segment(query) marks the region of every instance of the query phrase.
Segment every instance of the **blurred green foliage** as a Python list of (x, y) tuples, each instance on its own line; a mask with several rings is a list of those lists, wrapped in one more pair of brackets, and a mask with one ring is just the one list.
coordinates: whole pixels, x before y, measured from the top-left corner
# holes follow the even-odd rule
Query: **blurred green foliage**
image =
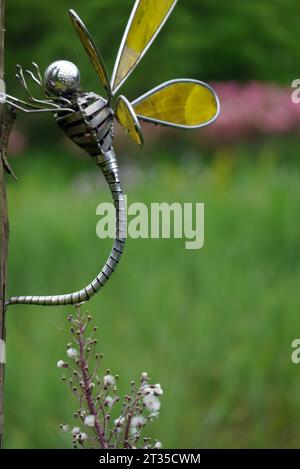
[[(290, 360), (292, 339), (299, 336), (299, 292), (300, 270), (299, 239), (300, 170), (297, 162), (298, 144), (270, 142), (259, 145), (218, 151), (207, 165), (198, 153), (196, 159), (181, 152), (172, 163), (161, 157), (151, 166), (132, 167), (121, 162), (129, 202), (142, 201), (149, 204), (153, 201), (200, 201), (206, 203), (206, 244), (201, 251), (185, 251), (183, 240), (129, 240), (120, 268), (104, 290), (85, 306), (99, 326), (99, 349), (105, 353), (104, 366), (119, 374), (121, 389), (126, 393), (131, 379), (146, 369), (155, 382), (160, 382), (164, 390), (161, 417), (152, 427), (153, 436), (160, 438), (167, 447), (299, 447), (300, 394), (299, 389), (300, 371)], [(110, 199), (104, 183), (99, 186), (93, 170), (87, 173), (86, 166), (78, 162), (72, 170), (62, 164), (62, 155), (58, 152), (43, 155), (41, 150), (15, 162), (19, 183), (11, 182), (9, 188), (11, 227), (8, 294), (64, 292), (80, 287), (93, 277), (109, 251), (111, 240), (97, 240), (95, 233), (97, 203)], [(71, 423), (76, 402), (60, 379), (62, 372), (55, 367), (58, 359), (65, 358), (65, 348), (69, 340), (66, 317), (72, 308), (47, 308), (16, 306), (8, 310), (8, 347), (6, 383), (6, 447), (69, 447), (71, 442), (58, 429), (59, 423)]]
[[(132, 100), (163, 81), (179, 77), (188, 77), (210, 82), (225, 80), (262, 80), (276, 82), (289, 86), (300, 68), (300, 47), (298, 39), (298, 0), (250, 0), (246, 1), (234, 0), (220, 0), (216, 3), (206, 0), (180, 0), (163, 30), (142, 61), (123, 87), (121, 92)], [(107, 64), (108, 69), (111, 73), (122, 36), (132, 8), (133, 0), (90, 0), (86, 2), (79, 0), (25, 0), (9, 0), (7, 4), (6, 25), (7, 29), (6, 50), (7, 88), (10, 93), (22, 97), (22, 91), (15, 77), (16, 64), (20, 63), (27, 69), (33, 60), (39, 63), (42, 71), (53, 61), (62, 58), (74, 61), (82, 71), (82, 87), (88, 91), (92, 90), (101, 94), (103, 90), (68, 17), (68, 9), (72, 7), (78, 11), (90, 30)], [(19, 114), (19, 126), (36, 142), (56, 140), (60, 136), (50, 116), (26, 116)]]
[[(184, 76), (188, 76), (205, 80), (266, 80), (289, 84), (300, 65), (300, 53), (298, 20), (299, 6), (297, 0), (251, 0), (246, 1), (234, 0), (220, 0), (216, 3), (209, 0), (180, 0), (167, 24), (138, 68), (130, 78), (126, 87), (132, 98), (163, 80)], [(134, 0), (89, 0), (85, 3), (80, 0), (55, 0), (49, 1), (23, 0), (8, 0), (7, 5), (7, 66), (11, 77), (17, 62), (28, 66), (32, 60), (36, 60), (44, 68), (52, 61), (58, 58), (64, 58), (76, 61), (82, 70), (83, 83), (89, 88), (97, 89), (97, 80), (68, 18), (68, 9), (71, 7), (77, 10), (89, 28), (111, 71), (126, 23)], [(10, 82), (9, 86), (15, 91), (16, 87)]]

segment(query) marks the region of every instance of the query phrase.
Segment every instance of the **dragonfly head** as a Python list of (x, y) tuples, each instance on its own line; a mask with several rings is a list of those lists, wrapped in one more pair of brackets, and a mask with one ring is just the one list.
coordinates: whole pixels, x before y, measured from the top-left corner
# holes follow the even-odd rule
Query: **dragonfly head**
[(46, 70), (44, 78), (45, 85), (46, 91), (50, 94), (58, 96), (70, 96), (75, 93), (79, 91), (80, 87), (80, 74), (79, 70), (76, 65), (71, 62), (64, 60), (60, 60), (52, 63)]

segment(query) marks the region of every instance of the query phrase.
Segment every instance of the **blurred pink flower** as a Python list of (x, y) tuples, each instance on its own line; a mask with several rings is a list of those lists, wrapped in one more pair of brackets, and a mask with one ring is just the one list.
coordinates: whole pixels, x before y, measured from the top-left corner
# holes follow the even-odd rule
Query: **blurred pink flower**
[(10, 136), (8, 148), (8, 154), (11, 155), (17, 155), (21, 154), (26, 150), (28, 143), (27, 139), (23, 132), (20, 131), (14, 126)]
[(233, 82), (226, 83), (215, 83), (213, 86), (219, 96), (221, 104), (221, 113), (217, 122), (213, 125), (203, 130), (197, 137), (217, 144), (227, 142), (232, 142), (259, 135), (298, 133), (300, 130), (300, 105), (294, 104), (291, 99), (292, 89), (280, 87), (276, 85), (257, 82), (251, 82), (244, 84)]

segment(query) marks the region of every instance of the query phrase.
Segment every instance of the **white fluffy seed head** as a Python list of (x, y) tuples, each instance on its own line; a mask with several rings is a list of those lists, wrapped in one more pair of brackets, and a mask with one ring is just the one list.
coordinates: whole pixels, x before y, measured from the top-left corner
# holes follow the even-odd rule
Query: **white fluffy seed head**
[(73, 358), (73, 359), (77, 358), (79, 354), (77, 349), (73, 348), (69, 348), (67, 351), (67, 354), (69, 358)]
[(163, 395), (163, 391), (160, 384), (158, 383), (154, 385), (154, 394), (158, 396), (161, 395)]
[(120, 416), (120, 417), (114, 420), (114, 424), (117, 428), (118, 427), (122, 426), (125, 422), (125, 418), (124, 416)]
[(87, 416), (86, 416), (84, 420), (84, 424), (89, 427), (94, 427), (95, 421), (95, 417), (93, 415), (89, 415)]
[(104, 405), (108, 407), (108, 408), (112, 408), (113, 404), (114, 404), (114, 400), (111, 396), (107, 396), (104, 401)]
[(130, 426), (135, 429), (138, 428), (142, 427), (146, 423), (146, 419), (141, 415), (136, 415), (131, 419)]
[(115, 385), (115, 377), (109, 374), (108, 374), (103, 377), (104, 385), (106, 386)]
[(66, 368), (68, 366), (67, 363), (62, 360), (59, 360), (57, 363), (57, 367), (60, 368)]
[(151, 413), (155, 412), (154, 413), (159, 411), (161, 404), (158, 398), (155, 396), (151, 394), (144, 396), (143, 402), (148, 411), (153, 412)]
[(73, 436), (75, 436), (80, 433), (80, 428), (78, 427), (74, 427), (71, 432)]
[(158, 383), (154, 385), (146, 384), (146, 385), (141, 387), (141, 391), (143, 395), (153, 395), (158, 396), (163, 395), (163, 391), (160, 384)]

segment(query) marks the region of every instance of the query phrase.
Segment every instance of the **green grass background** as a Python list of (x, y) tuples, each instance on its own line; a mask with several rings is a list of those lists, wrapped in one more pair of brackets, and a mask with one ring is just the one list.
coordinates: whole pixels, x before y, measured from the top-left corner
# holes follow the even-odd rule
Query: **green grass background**
[[(300, 435), (300, 368), (291, 363), (291, 341), (300, 336), (299, 308), (300, 258), (299, 234), (300, 173), (297, 161), (299, 144), (285, 141), (268, 141), (188, 154), (178, 148), (176, 157), (166, 150), (156, 151), (155, 155), (145, 153), (135, 161), (120, 159), (129, 202), (177, 201), (205, 203), (205, 247), (198, 251), (186, 251), (183, 240), (129, 240), (120, 268), (102, 292), (86, 305), (100, 329), (99, 349), (105, 353), (104, 367), (120, 375), (120, 391), (126, 392), (130, 381), (146, 370), (164, 389), (161, 416), (148, 431), (163, 441), (164, 447), (298, 447)], [(111, 241), (96, 239), (96, 205), (110, 197), (104, 182), (95, 180), (95, 169), (88, 160), (76, 160), (54, 148), (45, 154), (40, 149), (13, 161), (20, 182), (10, 181), (8, 191), (11, 228), (8, 294), (41, 294), (58, 293), (80, 288), (96, 274), (109, 252)], [(5, 418), (5, 448), (70, 448), (70, 440), (58, 430), (59, 423), (71, 423), (75, 402), (60, 380), (61, 372), (56, 366), (57, 360), (65, 357), (65, 345), (69, 342), (67, 316), (73, 308), (52, 308), (17, 306), (9, 308), (7, 320), (7, 354)]]

